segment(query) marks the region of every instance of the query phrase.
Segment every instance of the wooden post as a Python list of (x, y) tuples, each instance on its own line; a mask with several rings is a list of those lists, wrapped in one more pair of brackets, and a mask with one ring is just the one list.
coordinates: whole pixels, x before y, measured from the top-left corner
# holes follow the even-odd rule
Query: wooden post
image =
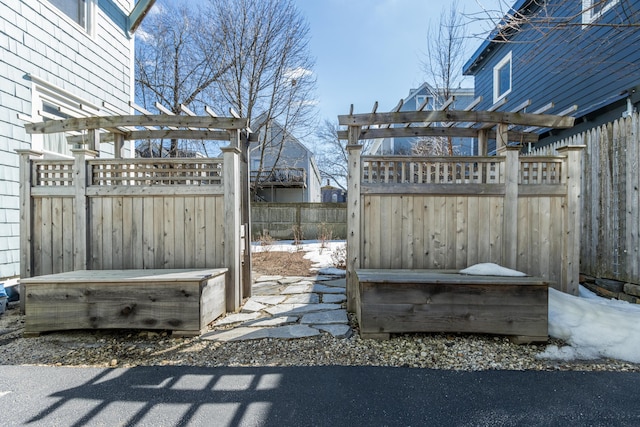
[(242, 133), (241, 146), (241, 160), (240, 164), (241, 168), (242, 208), (242, 217), (241, 221), (244, 232), (244, 243), (242, 265), (242, 298), (249, 298), (252, 294), (252, 283), (251, 238), (251, 204), (250, 189), (249, 166), (249, 152), (250, 142), (247, 133)]
[(347, 147), (348, 155), (348, 189), (347, 196), (348, 200), (347, 215), (347, 258), (346, 262), (347, 272), (346, 282), (347, 310), (353, 313), (357, 308), (356, 300), (357, 290), (357, 282), (355, 272), (356, 269), (360, 268), (360, 245), (361, 233), (360, 222), (361, 218), (360, 199), (361, 163), (361, 159), (362, 145), (359, 144), (360, 126), (350, 126), (348, 130), (348, 143)]
[[(95, 129), (90, 129), (89, 131), (88, 129), (87, 143), (88, 149), (97, 152), (95, 153), (99, 153), (100, 149), (100, 133)], [(119, 158), (118, 156), (114, 153), (114, 157)], [(95, 155), (98, 156), (99, 154)]]
[[(32, 158), (42, 158), (42, 152), (26, 149), (20, 149), (16, 150), (20, 157), (19, 182), (20, 204), (20, 274), (21, 280), (32, 276), (33, 267), (32, 226), (32, 214), (33, 204), (31, 198), (31, 192), (33, 175)], [(24, 285), (20, 281), (20, 307), (21, 313), (25, 314), (25, 292)]]
[(497, 125), (496, 136), (496, 153), (501, 153), (508, 145), (508, 124), (501, 123)]
[(96, 151), (82, 148), (78, 149), (71, 149), (74, 156), (73, 178), (75, 193), (75, 212), (73, 236), (74, 241), (73, 248), (74, 270), (86, 270), (90, 268), (88, 248), (89, 237), (88, 199), (86, 195), (86, 190), (89, 176), (87, 160), (96, 157), (98, 153)]
[(124, 145), (124, 135), (119, 133), (113, 133), (114, 145), (114, 158), (119, 159), (123, 159), (122, 152)]
[(502, 261), (507, 268), (515, 269), (517, 268), (518, 216), (518, 188), (519, 156), (520, 146), (507, 146), (503, 148), (506, 157), (505, 164), (505, 192), (503, 218)]
[(488, 129), (482, 129), (478, 131), (478, 156), (487, 156), (488, 144), (487, 145), (488, 137)]
[(229, 269), (226, 284), (226, 310), (233, 313), (240, 307), (242, 296), (240, 255), (241, 235), (241, 194), (239, 173), (240, 169), (240, 152), (239, 144), (240, 140), (239, 129), (229, 130), (230, 138), (230, 146), (222, 148), (224, 163), (224, 211), (225, 217), (224, 236), (224, 252), (225, 266)]
[(560, 288), (562, 291), (573, 295), (578, 295), (579, 287), (580, 247), (581, 212), (581, 178), (582, 169), (581, 165), (582, 153), (586, 145), (571, 145), (563, 147), (557, 149), (558, 153), (566, 156), (566, 161), (563, 166), (563, 180), (567, 185), (566, 206), (563, 221), (564, 236), (562, 243), (563, 250), (562, 263), (562, 274)]

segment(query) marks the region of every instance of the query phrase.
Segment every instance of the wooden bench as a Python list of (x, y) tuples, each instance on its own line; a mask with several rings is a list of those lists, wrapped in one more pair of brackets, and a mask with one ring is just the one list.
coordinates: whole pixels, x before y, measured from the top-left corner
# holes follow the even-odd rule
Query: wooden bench
[(49, 331), (79, 329), (140, 329), (171, 330), (174, 335), (191, 336), (200, 334), (208, 324), (225, 312), (225, 281), (228, 268), (214, 269), (86, 270), (40, 276), (20, 280), (25, 290), (25, 335), (37, 335), (41, 332)]
[(356, 297), (356, 310), (362, 338), (388, 339), (390, 333), (425, 332), (454, 332), (495, 334), (512, 336), (514, 341), (522, 343), (548, 340), (548, 280), (534, 277), (478, 276), (461, 274), (456, 271), (442, 270), (363, 270), (356, 270), (358, 285)]

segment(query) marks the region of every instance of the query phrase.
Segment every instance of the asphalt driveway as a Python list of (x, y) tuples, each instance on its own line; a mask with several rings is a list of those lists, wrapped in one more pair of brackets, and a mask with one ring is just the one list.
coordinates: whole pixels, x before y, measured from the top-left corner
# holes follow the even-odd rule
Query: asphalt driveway
[(591, 426), (640, 425), (640, 408), (638, 401), (640, 373), (503, 371), (461, 372), (403, 368), (330, 366), (324, 367), (203, 368), (199, 367), (140, 367), (124, 369), (0, 366), (0, 424), (10, 426), (178, 426), (183, 425), (206, 426), (491, 426), (532, 425)]

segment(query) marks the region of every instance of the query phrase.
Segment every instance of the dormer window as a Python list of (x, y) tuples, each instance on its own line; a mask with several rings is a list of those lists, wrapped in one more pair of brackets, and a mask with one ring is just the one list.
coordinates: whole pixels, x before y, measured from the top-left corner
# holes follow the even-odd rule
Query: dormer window
[(495, 103), (506, 96), (512, 89), (512, 54), (511, 51), (493, 68), (493, 102)]
[(586, 25), (591, 23), (599, 19), (600, 17), (614, 6), (619, 3), (619, 0), (582, 0), (582, 23)]

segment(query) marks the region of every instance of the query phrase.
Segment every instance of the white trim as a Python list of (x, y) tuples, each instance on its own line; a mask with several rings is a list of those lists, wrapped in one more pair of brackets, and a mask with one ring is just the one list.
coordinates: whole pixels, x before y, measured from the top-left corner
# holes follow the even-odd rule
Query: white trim
[[(74, 117), (89, 117), (93, 115), (90, 109), (99, 111), (98, 107), (69, 92), (34, 75), (29, 75), (32, 82), (32, 104), (31, 119), (34, 121), (44, 121), (44, 119), (53, 119), (54, 114), (48, 113), (44, 111), (44, 103), (59, 109), (61, 119), (67, 116)], [(48, 157), (71, 157), (70, 147), (67, 143), (65, 133), (51, 135), (35, 134), (31, 134), (31, 149), (41, 151)], [(45, 138), (50, 139), (49, 144), (53, 144), (53, 139), (64, 138), (57, 141), (58, 146), (66, 148), (62, 152), (49, 150), (45, 149)]]
[(609, 10), (619, 3), (620, 0), (604, 0), (608, 2), (597, 12), (593, 14), (594, 2), (597, 4), (600, 0), (582, 0), (582, 22), (585, 26), (593, 22), (598, 19)]
[[(503, 98), (512, 91), (512, 51), (509, 51), (493, 68), (493, 102), (494, 104)], [(508, 65), (509, 69), (509, 88), (505, 91), (499, 94), (499, 71)]]

